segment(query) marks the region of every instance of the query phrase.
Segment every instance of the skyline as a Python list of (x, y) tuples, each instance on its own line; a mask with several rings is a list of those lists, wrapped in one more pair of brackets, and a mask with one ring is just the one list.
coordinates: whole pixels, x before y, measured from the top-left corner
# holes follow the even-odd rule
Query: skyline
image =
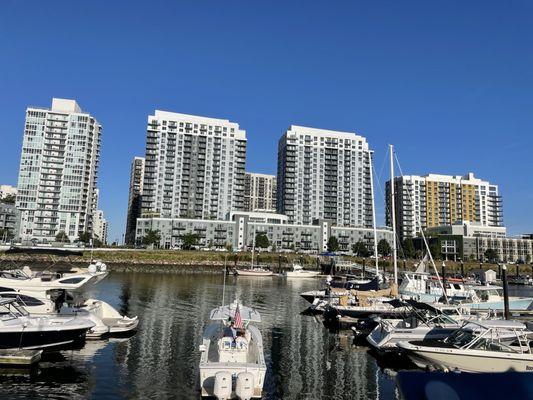
[[(246, 171), (276, 174), (277, 141), (290, 125), (354, 132), (366, 137), (375, 154), (375, 169), (380, 176), (381, 190), (376, 186), (377, 223), (383, 224), (384, 182), (389, 178), (386, 160), (387, 143), (394, 144), (405, 175), (431, 173), (463, 175), (469, 172), (498, 185), (504, 201), (504, 222), (511, 235), (533, 231), (533, 220), (528, 207), (533, 195), (528, 186), (527, 172), (532, 170), (533, 162), (528, 151), (532, 148), (533, 55), (527, 51), (533, 37), (531, 5), (514, 2), (502, 9), (496, 2), (484, 3), (484, 19), (479, 18), (476, 4), (449, 3), (441, 7), (422, 3), (383, 6), (339, 4), (335, 7), (290, 4), (281, 6), (230, 4), (205, 7), (156, 2), (148, 8), (133, 3), (127, 8), (98, 1), (82, 15), (72, 16), (73, 6), (64, 1), (51, 8), (36, 2), (30, 7), (7, 1), (0, 19), (0, 44), (9, 63), (0, 65), (0, 134), (4, 141), (0, 149), (0, 183), (16, 185), (24, 125), (24, 114), (27, 106), (49, 106), (52, 97), (73, 98), (102, 124), (102, 157), (98, 185), (101, 191), (100, 206), (110, 224), (109, 240), (121, 239), (125, 229), (130, 165), (133, 156), (144, 156), (147, 117), (156, 109), (237, 121), (248, 137)], [(46, 50), (61, 51), (67, 55), (59, 60)], [(70, 38), (60, 34), (65, 31), (75, 32)], [(144, 18), (148, 10), (158, 18)], [(202, 18), (202, 30), (197, 29), (197, 19)], [(92, 29), (91, 21), (98, 21), (98, 29)]]

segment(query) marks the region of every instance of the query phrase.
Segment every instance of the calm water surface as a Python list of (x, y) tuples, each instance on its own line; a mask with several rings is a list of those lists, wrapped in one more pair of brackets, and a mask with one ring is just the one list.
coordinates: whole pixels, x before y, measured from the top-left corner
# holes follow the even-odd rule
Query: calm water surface
[[(87, 342), (82, 349), (64, 351), (46, 355), (38, 370), (31, 375), (18, 371), (0, 370), (0, 399), (24, 399), (44, 397), (54, 399), (113, 399), (117, 398), (144, 399), (197, 399), (198, 347), (211, 309), (221, 304), (223, 276), (217, 275), (111, 273), (108, 278), (100, 283), (92, 294), (96, 297), (108, 302), (129, 316), (138, 315), (140, 322), (137, 334), (129, 338)], [(313, 317), (299, 315), (308, 305), (299, 295), (301, 291), (316, 289), (319, 280), (289, 280), (279, 277), (265, 278), (227, 277), (226, 303), (239, 296), (244, 304), (254, 306), (262, 315), (263, 323), (259, 325), (262, 333), (268, 369), (263, 399), (389, 399), (398, 397), (394, 379), (382, 372), (366, 347), (354, 347), (331, 334)]]

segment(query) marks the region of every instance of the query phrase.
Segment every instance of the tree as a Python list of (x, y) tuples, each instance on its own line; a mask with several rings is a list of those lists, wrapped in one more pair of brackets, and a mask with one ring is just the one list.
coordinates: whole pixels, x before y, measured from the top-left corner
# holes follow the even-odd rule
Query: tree
[(415, 254), (415, 249), (414, 244), (412, 238), (409, 237), (405, 239), (403, 245), (403, 249), (405, 257), (410, 259), (414, 258)]
[(531, 255), (529, 254), (527, 254), (525, 260), (526, 263), (530, 263), (531, 261)]
[(498, 260), (498, 256), (497, 252), (493, 249), (489, 248), (484, 252), (484, 256), (487, 261), (492, 262), (497, 262)]
[(264, 233), (257, 233), (255, 239), (255, 246), (261, 248), (268, 248), (270, 244), (269, 240), (266, 234)]
[(16, 198), (16, 196), (12, 194), (8, 195), (7, 194), (4, 198), (0, 199), (0, 202), (6, 204), (15, 204)]
[(276, 243), (273, 243), (271, 247), (271, 251), (274, 252), (278, 251), (277, 250), (277, 248)]
[(378, 248), (377, 246), (378, 254), (379, 254), (383, 256), (388, 256), (390, 255), (392, 251), (391, 247), (389, 243), (386, 239), (381, 239), (378, 243)]
[(161, 238), (158, 230), (148, 230), (145, 235), (142, 239), (142, 243), (145, 245), (153, 245), (159, 243)]
[(66, 231), (60, 231), (56, 234), (55, 239), (57, 242), (66, 243), (66, 242), (70, 243), (70, 241), (68, 235), (64, 232)]
[(89, 244), (92, 238), (90, 233), (85, 231), (79, 235), (78, 241), (83, 243), (85, 244)]
[(194, 249), (194, 247), (198, 245), (199, 237), (199, 235), (194, 233), (186, 233), (182, 235), (181, 234), (182, 245), (182, 249), (186, 250), (190, 250)]
[(429, 244), (429, 248), (433, 259), (436, 260), (440, 258), (441, 254), (441, 248), (440, 244), (438, 240), (434, 240)]
[(102, 241), (98, 239), (94, 239), (93, 242), (93, 246), (97, 248), (103, 247), (103, 243)]
[(334, 252), (338, 250), (339, 246), (339, 244), (337, 238), (334, 236), (330, 236), (327, 243), (327, 248), (328, 252)]
[(352, 247), (352, 252), (359, 257), (367, 257), (371, 254), (366, 244), (361, 240), (357, 241)]

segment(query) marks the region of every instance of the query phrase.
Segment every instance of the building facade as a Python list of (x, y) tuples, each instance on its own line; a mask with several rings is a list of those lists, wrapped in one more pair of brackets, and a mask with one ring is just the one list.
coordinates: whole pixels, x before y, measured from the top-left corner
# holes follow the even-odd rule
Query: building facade
[(260, 211), (269, 212), (276, 212), (276, 190), (277, 184), (275, 175), (262, 174), (246, 172), (245, 176), (244, 209), (246, 211), (255, 212), (253, 211), (262, 212)]
[[(396, 197), (395, 204), (397, 231), (401, 239), (408, 237), (414, 237), (419, 234), (421, 229), (466, 222), (485, 227), (503, 227), (502, 199), (498, 192), (498, 186), (476, 178), (472, 172), (464, 176), (452, 176), (431, 174), (424, 176), (409, 176), (399, 177), (394, 179)], [(387, 210), (391, 210), (390, 189), (390, 180), (386, 184), (386, 200)], [(391, 226), (390, 213), (386, 213), (387, 225)]]
[(145, 166), (142, 196), (142, 215), (167, 218), (210, 219), (224, 220), (232, 210), (244, 210), (244, 192), (246, 145), (246, 132), (240, 129), (238, 124), (225, 120), (162, 111), (156, 110), (154, 115), (148, 117)]
[(0, 185), (0, 200), (5, 198), (9, 196), (16, 196), (17, 194), (17, 188), (13, 186), (9, 185)]
[(16, 204), (9, 204), (0, 202), (0, 242), (3, 243), (13, 240), (19, 236), (19, 230), (20, 214), (15, 205)]
[[(140, 218), (137, 223), (136, 242), (140, 244), (149, 230), (158, 231), (160, 235), (159, 248), (175, 249), (180, 248), (182, 244), (181, 237), (186, 234), (196, 234), (199, 239), (198, 248), (226, 248), (230, 247), (236, 250), (243, 250), (250, 249), (257, 234), (264, 233), (277, 251), (289, 251), (322, 252), (327, 251), (327, 241), (332, 236), (337, 237), (339, 242), (339, 251), (346, 252), (351, 251), (351, 246), (361, 240), (367, 244), (368, 249), (373, 250), (373, 229), (364, 228), (339, 227), (326, 220), (314, 221), (314, 225), (301, 225), (291, 224), (286, 216), (278, 214), (235, 212), (230, 220), (215, 221), (211, 220), (159, 218)], [(392, 244), (392, 232), (387, 229), (377, 229), (377, 240), (385, 239)]]
[(131, 164), (129, 190), (127, 216), (126, 221), (125, 243), (131, 245), (135, 243), (135, 234), (137, 218), (141, 216), (142, 196), (145, 166), (145, 159), (142, 157), (134, 157), (134, 158)]
[(105, 245), (107, 244), (108, 224), (107, 220), (105, 218), (104, 214), (102, 210), (97, 210), (94, 215), (93, 222), (93, 238), (100, 241)]
[(371, 169), (370, 164), (371, 151), (365, 138), (350, 132), (341, 132), (297, 126), (292, 125), (281, 138), (278, 145), (277, 202), (277, 209), (279, 213), (287, 215), (291, 223), (299, 225), (310, 225), (313, 220), (320, 219), (331, 221), (338, 226), (372, 227), (372, 204), (370, 178)]
[(60, 99), (53, 98), (51, 109), (31, 107), (27, 109), (18, 181), (18, 192), (16, 204), (21, 213), (20, 232), (22, 241), (31, 240), (39, 242), (47, 242), (54, 241), (57, 234), (62, 231), (66, 233), (71, 241), (76, 240), (82, 232), (92, 232), (92, 222), (93, 214), (96, 209), (97, 199), (96, 187), (100, 153), (101, 131), (102, 127), (94, 117), (83, 111), (74, 100)]

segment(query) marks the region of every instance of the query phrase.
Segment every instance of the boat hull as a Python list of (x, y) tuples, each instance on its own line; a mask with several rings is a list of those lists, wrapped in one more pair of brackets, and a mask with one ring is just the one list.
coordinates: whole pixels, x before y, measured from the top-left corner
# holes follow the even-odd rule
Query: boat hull
[(239, 276), (272, 276), (274, 272), (270, 271), (262, 271), (244, 270), (236, 270), (236, 274)]
[(0, 332), (0, 348), (5, 349), (16, 349), (20, 348), (25, 349), (39, 349), (59, 346), (76, 342), (82, 342), (85, 338), (87, 328), (78, 328), (74, 329), (48, 330), (35, 331), (17, 332)]
[(315, 278), (319, 276), (321, 272), (317, 271), (304, 271), (296, 272), (292, 271), (288, 271), (284, 274), (289, 278)]
[(465, 350), (433, 347), (419, 346), (404, 342), (400, 342), (398, 345), (402, 350), (406, 352), (410, 359), (418, 366), (422, 368), (429, 366), (451, 370), (459, 370), (467, 372), (505, 372), (512, 369), (518, 372), (529, 372), (533, 371), (533, 354), (505, 353), (492, 351), (470, 350)]

